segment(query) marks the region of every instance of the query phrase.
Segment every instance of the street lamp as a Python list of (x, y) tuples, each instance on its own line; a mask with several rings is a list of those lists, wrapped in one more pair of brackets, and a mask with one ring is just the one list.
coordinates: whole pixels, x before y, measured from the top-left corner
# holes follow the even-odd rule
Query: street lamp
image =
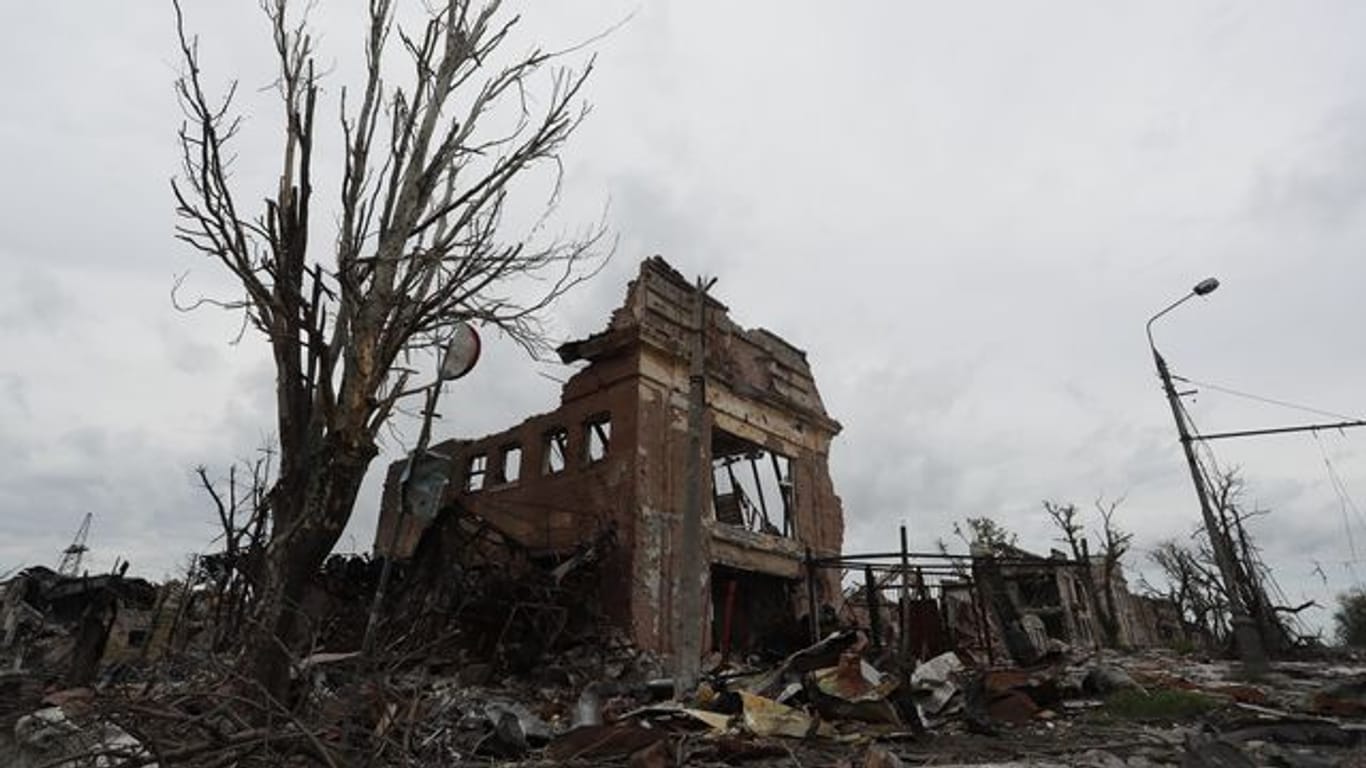
[(1256, 677), (1266, 670), (1267, 660), (1260, 633), (1246, 611), (1236, 576), (1236, 562), (1230, 543), (1217, 522), (1210, 500), (1210, 494), (1194, 451), (1193, 440), (1184, 416), (1167, 364), (1156, 348), (1152, 335), (1152, 325), (1156, 320), (1195, 296), (1205, 296), (1217, 289), (1219, 285), (1218, 279), (1211, 277), (1197, 283), (1189, 292), (1154, 315), (1147, 321), (1146, 330), (1151, 352), (1176, 424), (1182, 447), (1199, 500), (1204, 524), (1229, 603), (1231, 622), (1236, 644), (1247, 675)]
[(1156, 320), (1195, 296), (1206, 296), (1218, 288), (1220, 284), (1216, 278), (1210, 277), (1199, 282), (1186, 294), (1153, 316), (1147, 321), (1146, 330), (1150, 348), (1156, 356), (1157, 354), (1152, 335), (1152, 325)]
[[(362, 653), (368, 657), (372, 652), (380, 611), (392, 573), (392, 567), (405, 515), (412, 513), (414, 477), (420, 460), (426, 457), (435, 408), (444, 382), (461, 378), (471, 370), (479, 359), (481, 348), (480, 337), (470, 324), (462, 322), (457, 325), (443, 353), (435, 380), (425, 388), (425, 401), (422, 424), (416, 445), (408, 457), (400, 482), (399, 506), (395, 517), (378, 584), (373, 598), (362, 644)], [(444, 483), (439, 483), (424, 496), (433, 515), (439, 505)]]

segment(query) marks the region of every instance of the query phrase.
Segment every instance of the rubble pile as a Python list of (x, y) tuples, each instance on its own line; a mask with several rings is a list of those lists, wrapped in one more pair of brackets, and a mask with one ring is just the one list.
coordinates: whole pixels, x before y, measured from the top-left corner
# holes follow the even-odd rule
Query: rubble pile
[(908, 765), (1232, 766), (1362, 764), (1366, 759), (1366, 666), (1350, 657), (1278, 662), (1263, 680), (1241, 681), (1232, 662), (1160, 651), (1071, 653), (1059, 650), (1031, 667), (991, 666), (955, 651), (903, 666), (874, 653), (862, 631), (845, 629), (771, 664), (735, 663), (713, 665), (697, 688), (676, 697), (663, 661), (612, 635), (549, 654), (534, 670), (511, 675), (507, 664), (460, 653), (430, 662), (378, 664), (355, 653), (319, 653), (296, 662), (292, 700), (271, 708), (253, 701), (244, 679), (206, 657), (193, 674), (169, 676), (152, 667), (90, 688), (62, 689), (60, 679), (10, 673), (0, 679), (7, 706), (3, 726), (12, 739), (16, 765), (45, 765), (66, 758), (84, 758), (68, 765), (620, 765), (638, 766), (783, 765), (895, 766)]

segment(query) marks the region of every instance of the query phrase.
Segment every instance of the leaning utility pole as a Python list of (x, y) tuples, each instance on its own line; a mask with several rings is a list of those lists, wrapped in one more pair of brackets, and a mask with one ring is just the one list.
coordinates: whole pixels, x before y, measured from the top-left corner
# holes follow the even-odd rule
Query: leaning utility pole
[(707, 292), (716, 282), (715, 278), (705, 282), (699, 277), (694, 293), (693, 336), (690, 353), (689, 382), (688, 441), (685, 469), (679, 576), (675, 586), (676, 624), (674, 630), (675, 671), (674, 680), (675, 695), (680, 697), (696, 686), (700, 668), (702, 621), (702, 602), (701, 598), (702, 570), (701, 524), (704, 481), (702, 474), (702, 438), (706, 397), (705, 349)]
[(1219, 287), (1219, 281), (1212, 277), (1201, 281), (1186, 294), (1147, 320), (1146, 331), (1150, 348), (1177, 428), (1180, 441), (1200, 504), (1203, 522), (1229, 603), (1230, 619), (1236, 645), (1247, 676), (1256, 677), (1266, 671), (1268, 664), (1264, 643), (1259, 628), (1249, 615), (1242, 597), (1240, 582), (1237, 576), (1236, 559), (1226, 532), (1216, 519), (1210, 499), (1210, 493), (1193, 447), (1193, 440), (1166, 362), (1155, 346), (1151, 329), (1155, 321), (1193, 297), (1208, 295)]
[(1210, 492), (1194, 451), (1193, 440), (1188, 427), (1167, 364), (1154, 347), (1153, 353), (1164, 391), (1176, 423), (1180, 441), (1199, 500), (1203, 520), (1229, 604), (1231, 623), (1238, 651), (1247, 675), (1256, 676), (1266, 671), (1268, 662), (1260, 631), (1248, 613), (1244, 604), (1236, 568), (1236, 560), (1227, 535), (1216, 519), (1210, 499)]

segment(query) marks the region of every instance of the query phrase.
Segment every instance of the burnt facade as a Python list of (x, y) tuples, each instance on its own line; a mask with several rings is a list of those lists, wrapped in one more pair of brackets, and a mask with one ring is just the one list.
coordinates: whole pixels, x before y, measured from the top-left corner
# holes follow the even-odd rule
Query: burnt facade
[[(972, 556), (972, 580), (945, 581), (943, 591), (947, 623), (963, 635), (986, 633), (996, 652), (1011, 652), (1007, 625), (1016, 624), (1034, 655), (1043, 654), (1057, 641), (1078, 648), (1100, 648), (1107, 643), (1100, 616), (1102, 600), (1115, 608), (1116, 643), (1121, 648), (1176, 647), (1200, 640), (1185, 627), (1176, 604), (1164, 598), (1131, 594), (1122, 568), (1117, 567), (1107, 580), (1103, 557), (1094, 555), (1089, 562), (1077, 562), (1056, 549), (1045, 557), (1014, 547), (1002, 547), (994, 554), (975, 547)], [(1092, 593), (1092, 589), (1110, 591), (1110, 596)]]
[[(387, 477), (375, 547), (378, 554), (409, 560), (422, 550), (434, 550), (453, 567), (466, 567), (471, 537), (490, 534), (517, 547), (523, 557), (548, 563), (567, 562), (607, 535), (616, 543), (600, 555), (596, 609), (641, 647), (662, 652), (673, 651), (683, 557), (682, 537), (689, 443), (690, 364), (696, 336), (697, 302), (703, 301), (705, 403), (701, 438), (703, 459), (702, 572), (704, 650), (756, 648), (779, 641), (809, 610), (803, 562), (808, 550), (816, 557), (839, 554), (843, 537), (843, 511), (829, 475), (827, 457), (840, 425), (827, 414), (803, 352), (767, 330), (741, 328), (730, 319), (726, 307), (698, 290), (658, 256), (645, 261), (606, 330), (558, 349), (564, 363), (587, 363), (564, 384), (560, 407), (491, 436), (442, 442), (431, 449), (447, 481), (432, 515), (400, 514), (404, 461), (393, 464)], [(840, 600), (837, 574), (822, 571), (817, 577), (817, 601), (831, 607)]]

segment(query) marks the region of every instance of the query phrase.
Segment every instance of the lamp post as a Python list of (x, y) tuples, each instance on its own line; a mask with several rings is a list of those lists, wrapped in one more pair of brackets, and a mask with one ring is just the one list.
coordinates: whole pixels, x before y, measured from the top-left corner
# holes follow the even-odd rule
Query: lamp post
[(1267, 659), (1260, 632), (1246, 610), (1236, 575), (1236, 560), (1229, 541), (1216, 519), (1207, 487), (1194, 450), (1193, 439), (1179, 403), (1179, 398), (1166, 362), (1156, 348), (1152, 334), (1152, 325), (1158, 319), (1193, 297), (1207, 295), (1219, 287), (1218, 279), (1210, 277), (1198, 283), (1186, 294), (1147, 320), (1146, 330), (1151, 352), (1176, 425), (1182, 447), (1200, 504), (1203, 522), (1229, 603), (1231, 623), (1237, 648), (1246, 674), (1250, 676), (1260, 675), (1267, 668)]
[[(444, 351), (436, 379), (425, 388), (425, 401), (422, 423), (416, 445), (408, 457), (400, 482), (399, 506), (395, 516), (378, 583), (371, 605), (361, 649), (364, 656), (370, 656), (373, 652), (380, 611), (392, 576), (392, 570), (404, 518), (412, 511), (412, 484), (418, 461), (426, 455), (431, 433), (431, 424), (444, 381), (457, 379), (468, 373), (478, 360), (482, 344), (477, 333), (468, 323), (460, 323)], [(435, 494), (439, 502), (440, 490)]]

